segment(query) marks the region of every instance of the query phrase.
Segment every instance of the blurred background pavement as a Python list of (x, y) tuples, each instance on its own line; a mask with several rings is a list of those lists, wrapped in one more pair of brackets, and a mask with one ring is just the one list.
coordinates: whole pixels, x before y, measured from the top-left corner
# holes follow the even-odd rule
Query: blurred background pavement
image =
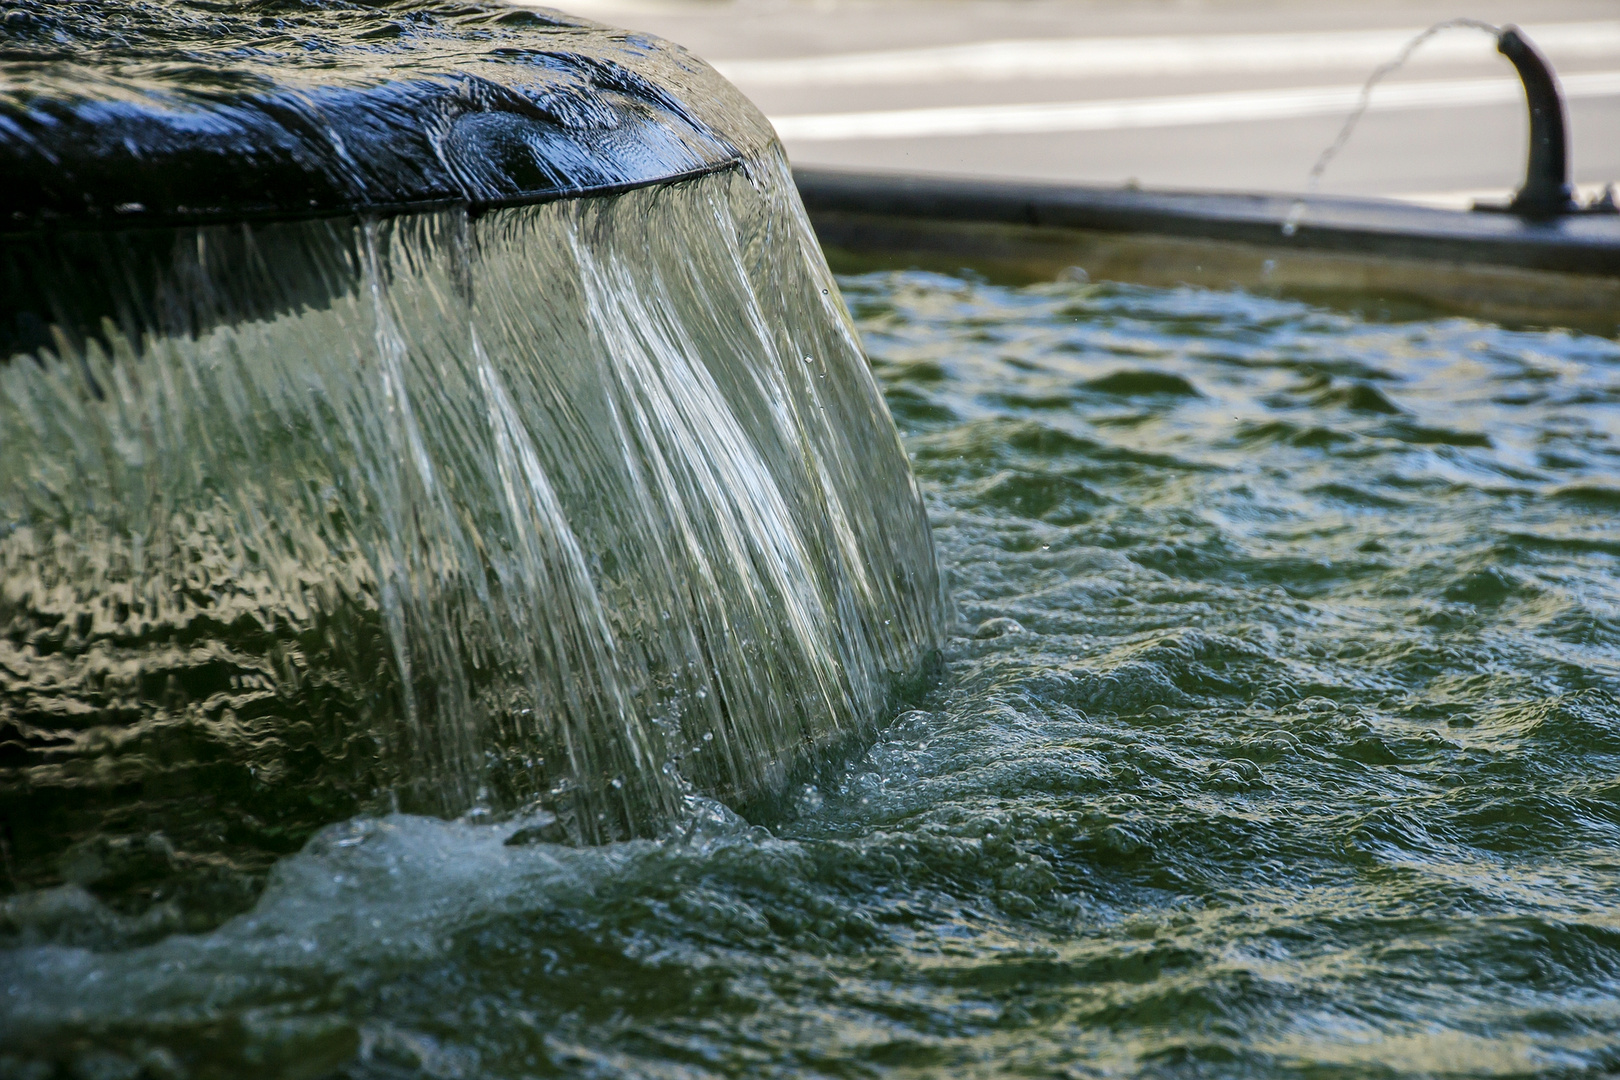
[[(559, 5), (576, 14), (675, 40), (711, 62), (761, 106), (777, 125), (794, 164), (1190, 189), (1290, 192), (1303, 190), (1316, 156), (1333, 141), (1365, 78), (1425, 25), (1458, 17), (1521, 25), (1553, 63), (1569, 100), (1573, 177), (1587, 194), (1620, 177), (1620, 0), (1474, 0), (1335, 3), (1196, 0), (565, 0)], [(1324, 174), (1321, 192), (1401, 197), (1435, 205), (1467, 206), (1474, 198), (1505, 198), (1523, 178), (1527, 124), (1522, 94), (1511, 67), (1485, 32), (1454, 28), (1428, 41), (1402, 70), (1381, 83), (1356, 134)]]

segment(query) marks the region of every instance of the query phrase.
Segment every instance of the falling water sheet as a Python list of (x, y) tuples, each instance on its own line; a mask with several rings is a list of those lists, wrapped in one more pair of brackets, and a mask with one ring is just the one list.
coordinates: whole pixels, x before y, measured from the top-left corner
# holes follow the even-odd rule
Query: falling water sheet
[(771, 796), (791, 770), (868, 729), (932, 653), (942, 606), (925, 519), (901, 449), (764, 118), (704, 64), (671, 44), (562, 16), (491, 5), (266, 3), (240, 10), (200, 4), (19, 7), (8, 15), (0, 151), (20, 185), (0, 237), (4, 291), (0, 416), (0, 621), (5, 627), (0, 815), (10, 887), (82, 886), (146, 930), (209, 925), (252, 902), (269, 864), (322, 826), (365, 810), (528, 815), (534, 835), (588, 841), (666, 831), (696, 794), (736, 801)]
[[(228, 913), (250, 898), (268, 857), (296, 848), (313, 829), (370, 806), (458, 814), (474, 807), (558, 816), (547, 835), (589, 840), (658, 832), (694, 791), (735, 800), (770, 793), (798, 760), (865, 730), (933, 649), (941, 601), (921, 504), (889, 419), (779, 160), (750, 177), (738, 170), (619, 196), (498, 210), (471, 221), (460, 210), (371, 221), (283, 223), (312, 249), (355, 261), (351, 291), (270, 319), (218, 321), (199, 335), (92, 338), (81, 348), (14, 358), (0, 371), (5, 533), (0, 539), (10, 739), (3, 797), (21, 883), (76, 882), (140, 906)], [(277, 265), (246, 267), (274, 290)], [(194, 234), (204, 262), (213, 225)]]

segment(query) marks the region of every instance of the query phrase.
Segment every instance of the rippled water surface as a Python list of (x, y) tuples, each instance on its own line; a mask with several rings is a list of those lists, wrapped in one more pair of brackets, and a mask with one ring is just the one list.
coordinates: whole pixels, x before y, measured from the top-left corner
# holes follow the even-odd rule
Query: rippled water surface
[(749, 819), (700, 803), (679, 836), (578, 850), (525, 842), (521, 824), (396, 817), (337, 825), (279, 864), (256, 909), (205, 935), (157, 938), (70, 888), (12, 897), (4, 912), (0, 1072), (51, 1062), (90, 1075), (593, 1076), (1573, 1075), (1620, 1069), (1620, 347), (1603, 339), (1445, 319), (1383, 323), (1249, 294), (1068, 284), (1013, 289), (945, 277), (895, 273), (842, 280), (923, 487), (960, 616), (938, 683), (880, 734)]

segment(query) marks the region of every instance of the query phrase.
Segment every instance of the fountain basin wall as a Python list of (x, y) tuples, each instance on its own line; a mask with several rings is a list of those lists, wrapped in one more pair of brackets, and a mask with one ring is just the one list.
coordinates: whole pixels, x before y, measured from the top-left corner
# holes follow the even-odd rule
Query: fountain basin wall
[(841, 270), (921, 266), (953, 273), (967, 265), (996, 279), (1018, 282), (1048, 281), (1083, 270), (1091, 280), (1243, 289), (1288, 295), (1358, 310), (1440, 311), (1518, 322), (1572, 326), (1611, 336), (1620, 326), (1620, 215), (1594, 212), (1532, 219), (1517, 214), (1436, 209), (1380, 199), (1174, 191), (800, 169), (797, 185), (825, 251)]
[[(548, 151), (633, 133), (650, 112), (633, 102), (591, 112), (555, 140), (495, 140), (499, 161), (570, 162), (570, 169), (491, 169), (451, 194), (367, 206), (247, 207), (239, 190), (204, 208), (146, 187), (140, 211), (39, 200), (0, 241), (13, 289), (0, 385), (0, 809), (14, 886), (81, 885), (132, 910), (227, 911), (251, 898), (263, 866), (321, 825), (365, 809), (527, 813), (540, 836), (588, 841), (659, 831), (694, 794), (741, 800), (772, 790), (804, 755), (864, 729), (934, 648), (943, 607), (926, 519), (903, 451), (767, 126), (711, 73), (659, 43), (602, 44), (604, 30), (565, 30), (663, 93), (695, 137), (657, 145), (617, 175)], [(98, 193), (115, 177), (112, 165), (72, 175)], [(679, 104), (696, 85), (711, 120)], [(541, 185), (496, 197), (502, 176)], [(464, 48), (466, 24), (437, 28)]]

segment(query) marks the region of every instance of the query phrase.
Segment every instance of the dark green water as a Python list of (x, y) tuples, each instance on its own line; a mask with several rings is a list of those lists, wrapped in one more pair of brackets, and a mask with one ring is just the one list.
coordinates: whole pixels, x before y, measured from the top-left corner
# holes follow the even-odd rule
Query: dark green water
[(207, 935), (166, 937), (63, 892), (14, 896), (3, 912), (10, 943), (0, 960), (0, 1073), (100, 1076), (613, 1076), (1594, 1075), (1620, 1068), (1620, 348), (1605, 339), (1452, 320), (1379, 322), (1247, 294), (1063, 284), (1009, 289), (934, 275), (848, 277), (842, 282), (922, 483), (961, 617), (938, 685), (880, 735), (750, 824), (717, 805), (697, 806), (682, 837), (578, 849), (505, 843), (517, 825), (398, 816), (337, 825), (279, 864), (258, 907)]

